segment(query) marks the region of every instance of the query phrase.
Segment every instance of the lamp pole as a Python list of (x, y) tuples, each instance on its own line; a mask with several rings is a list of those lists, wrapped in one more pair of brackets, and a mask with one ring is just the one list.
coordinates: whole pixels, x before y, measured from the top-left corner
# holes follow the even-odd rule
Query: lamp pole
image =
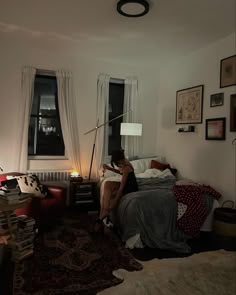
[(103, 126), (110, 123), (110, 122), (114, 121), (119, 118), (124, 116), (130, 112), (132, 111), (130, 110), (114, 118), (109, 121), (107, 121), (104, 123), (100, 125), (98, 125), (99, 123), (99, 119), (98, 121), (97, 119), (97, 126), (94, 128), (90, 130), (83, 134), (86, 135), (95, 130), (95, 134), (93, 146), (92, 150), (92, 154), (90, 163), (89, 176), (89, 181), (91, 178), (92, 166), (93, 162), (95, 147), (96, 143), (97, 133), (98, 129)]

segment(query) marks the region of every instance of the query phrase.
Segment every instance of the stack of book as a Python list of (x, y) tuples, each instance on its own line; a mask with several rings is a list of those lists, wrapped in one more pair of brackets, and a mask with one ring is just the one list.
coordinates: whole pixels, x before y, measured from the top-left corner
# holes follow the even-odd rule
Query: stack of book
[[(5, 235), (7, 235), (9, 232), (7, 220), (5, 214), (0, 212), (0, 236)], [(17, 229), (18, 219), (16, 215), (12, 212), (9, 217), (12, 230)]]
[(20, 192), (19, 188), (10, 189), (6, 189), (2, 188), (0, 190), (0, 200), (4, 200), (7, 204), (17, 204), (23, 202), (28, 199), (29, 194), (25, 194)]
[(34, 253), (33, 249), (34, 235), (35, 237), (34, 230), (35, 221), (33, 218), (25, 216), (26, 215), (22, 215), (17, 217), (18, 219), (18, 229), (15, 235), (15, 238), (9, 242), (10, 247), (11, 245), (12, 251), (12, 259), (15, 261), (20, 261), (25, 258), (30, 256)]

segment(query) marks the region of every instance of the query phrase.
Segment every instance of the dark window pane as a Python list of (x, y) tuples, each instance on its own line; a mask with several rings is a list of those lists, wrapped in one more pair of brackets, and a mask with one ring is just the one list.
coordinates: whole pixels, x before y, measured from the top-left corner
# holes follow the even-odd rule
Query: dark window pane
[[(123, 114), (124, 100), (124, 83), (110, 83), (109, 86), (109, 120), (111, 120), (122, 114)], [(109, 123), (109, 135), (108, 150), (108, 154), (111, 155), (112, 151), (121, 147), (120, 125), (123, 121), (123, 117), (121, 117)]]
[(47, 111), (50, 114), (54, 114), (55, 117), (56, 113), (56, 108), (55, 95), (42, 95), (40, 98), (39, 114), (40, 112), (42, 115), (46, 115)]
[(47, 132), (40, 131), (38, 132), (37, 149), (37, 155), (63, 155), (64, 153), (64, 145), (61, 136), (56, 132), (52, 130), (52, 127), (47, 127), (49, 128), (45, 131)]
[(60, 120), (58, 108), (57, 93), (57, 86), (56, 77), (44, 76), (40, 75), (36, 75), (35, 82), (34, 97), (32, 107), (31, 117), (29, 126), (28, 149), (28, 155), (64, 155), (64, 143), (61, 130)]

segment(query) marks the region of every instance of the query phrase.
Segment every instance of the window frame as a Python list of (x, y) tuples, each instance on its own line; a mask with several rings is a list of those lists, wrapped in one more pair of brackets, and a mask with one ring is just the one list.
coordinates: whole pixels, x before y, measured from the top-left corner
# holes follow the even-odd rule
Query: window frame
[[(58, 120), (59, 120), (60, 128), (59, 133), (60, 131), (60, 137), (62, 138), (64, 147), (64, 155), (45, 155), (29, 154), (29, 148), (28, 151), (28, 160), (68, 160), (68, 157), (66, 149), (62, 132), (60, 116), (59, 110), (58, 99), (58, 88), (56, 87), (55, 97), (56, 115), (52, 117), (50, 116), (45, 116), (39, 115), (40, 103), (40, 99), (38, 100), (37, 111), (37, 115), (32, 115), (32, 112), (30, 115), (30, 121), (32, 117), (37, 119), (37, 134), (39, 130), (38, 126), (39, 118), (52, 118)], [(36, 73), (35, 78), (36, 80), (36, 77), (43, 78), (47, 77), (49, 79), (55, 79), (57, 84), (56, 76), (54, 71), (42, 70), (37, 70)], [(35, 86), (35, 80), (34, 81), (34, 88)], [(33, 102), (32, 100), (32, 104), (33, 106)], [(29, 135), (28, 133), (28, 137), (29, 139)]]

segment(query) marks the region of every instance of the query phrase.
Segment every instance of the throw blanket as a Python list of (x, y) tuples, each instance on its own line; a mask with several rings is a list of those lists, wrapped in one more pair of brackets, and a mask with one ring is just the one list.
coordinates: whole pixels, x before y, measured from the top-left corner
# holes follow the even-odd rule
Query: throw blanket
[(204, 199), (203, 197), (205, 193), (211, 196), (216, 199), (219, 199), (221, 196), (221, 194), (209, 186), (203, 185), (176, 185), (172, 188), (175, 195), (176, 200), (186, 206), (186, 209), (184, 213), (177, 221), (177, 225), (179, 229), (180, 229), (186, 234), (193, 237), (199, 234), (200, 229), (206, 218), (209, 212), (208, 208), (205, 205)]
[(185, 253), (190, 251), (190, 247), (187, 245), (186, 240), (187, 236), (179, 229), (177, 228), (176, 224), (177, 202), (173, 192), (169, 189), (159, 189), (135, 192), (125, 195), (121, 199), (115, 215), (116, 219), (115, 222), (121, 230), (121, 236), (123, 241), (126, 241), (132, 237), (139, 235), (143, 243), (148, 247), (164, 249)]
[(168, 174), (162, 177), (156, 177), (152, 178), (152, 177), (149, 178), (137, 177), (137, 182), (139, 190), (139, 191), (159, 189), (165, 189), (163, 190), (170, 189), (175, 185), (176, 179), (172, 174), (170, 175)]

